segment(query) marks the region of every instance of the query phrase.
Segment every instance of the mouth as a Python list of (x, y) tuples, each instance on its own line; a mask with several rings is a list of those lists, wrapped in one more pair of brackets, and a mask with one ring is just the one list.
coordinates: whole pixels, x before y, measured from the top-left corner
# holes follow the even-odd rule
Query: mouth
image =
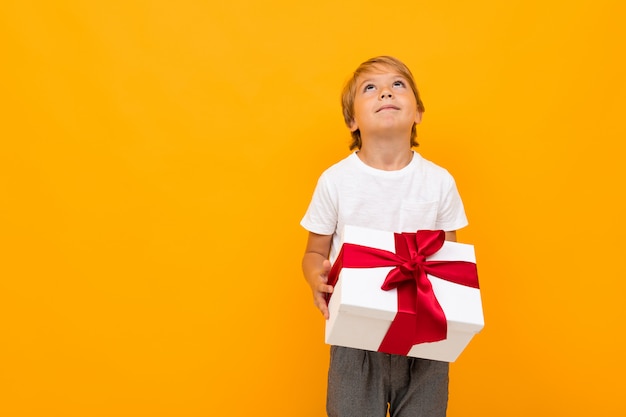
[(386, 110), (399, 110), (399, 107), (392, 105), (385, 105), (381, 107), (375, 112), (378, 112)]

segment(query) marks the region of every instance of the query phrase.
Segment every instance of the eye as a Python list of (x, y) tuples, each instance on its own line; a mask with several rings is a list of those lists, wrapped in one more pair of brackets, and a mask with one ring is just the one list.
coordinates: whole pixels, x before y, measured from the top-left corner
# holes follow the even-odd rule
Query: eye
[(369, 84), (365, 85), (365, 86), (363, 90), (364, 92), (373, 91), (375, 88), (376, 87), (372, 84)]
[(393, 87), (405, 87), (405, 85), (404, 81), (400, 80), (398, 80), (393, 83)]

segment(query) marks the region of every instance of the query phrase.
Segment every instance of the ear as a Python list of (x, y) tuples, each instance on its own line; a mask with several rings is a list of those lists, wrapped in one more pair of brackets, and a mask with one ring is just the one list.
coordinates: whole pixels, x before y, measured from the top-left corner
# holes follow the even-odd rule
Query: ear
[(359, 129), (357, 122), (353, 119), (352, 120), (348, 126), (349, 126), (350, 132), (354, 132)]
[(419, 123), (423, 120), (422, 119), (423, 112), (422, 112), (418, 110), (416, 113), (415, 124), (421, 124)]

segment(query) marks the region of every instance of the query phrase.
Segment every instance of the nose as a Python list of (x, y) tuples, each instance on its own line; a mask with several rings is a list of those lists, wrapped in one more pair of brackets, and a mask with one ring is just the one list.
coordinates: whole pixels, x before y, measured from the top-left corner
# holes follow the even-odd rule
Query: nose
[(384, 88), (381, 92), (380, 98), (383, 99), (388, 98), (392, 98), (392, 93), (390, 89), (386, 88)]

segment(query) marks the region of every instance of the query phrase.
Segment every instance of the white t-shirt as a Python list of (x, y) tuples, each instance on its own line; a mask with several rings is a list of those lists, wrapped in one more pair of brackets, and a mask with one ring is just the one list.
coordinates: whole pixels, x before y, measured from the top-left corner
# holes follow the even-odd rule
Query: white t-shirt
[(342, 238), (341, 234), (345, 225), (351, 225), (393, 232), (414, 232), (418, 230), (438, 230), (451, 231), (459, 229), (468, 224), (463, 205), (454, 180), (448, 171), (425, 159), (414, 151), (412, 161), (404, 168), (394, 171), (379, 170), (363, 163), (355, 152), (329, 168), (320, 176), (308, 209), (301, 221), (301, 225), (310, 232), (325, 235), (333, 235), (330, 256), (331, 263), (336, 259)]

